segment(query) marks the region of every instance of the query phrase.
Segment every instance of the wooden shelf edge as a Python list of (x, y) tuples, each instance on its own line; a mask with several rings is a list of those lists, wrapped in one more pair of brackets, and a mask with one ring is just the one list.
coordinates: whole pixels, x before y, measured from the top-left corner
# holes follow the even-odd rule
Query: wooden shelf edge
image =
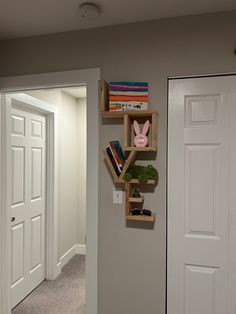
[(109, 91), (108, 84), (105, 80), (101, 80), (99, 81), (100, 87), (100, 109), (101, 113), (106, 111), (109, 110)]
[(125, 115), (136, 117), (140, 117), (151, 116), (153, 114), (158, 114), (157, 111), (153, 110), (141, 110), (137, 111), (137, 110), (135, 111), (102, 111), (101, 114), (103, 118), (121, 118)]
[(130, 197), (129, 200), (129, 202), (134, 203), (143, 203), (144, 201), (144, 197), (138, 197), (140, 198), (136, 197), (137, 198), (133, 197)]
[(156, 216), (155, 212), (154, 214), (153, 212), (152, 216), (148, 216), (138, 215), (137, 216), (133, 215), (127, 215), (126, 218), (127, 221), (135, 221), (150, 222), (155, 222)]
[(149, 147), (123, 147), (123, 150), (126, 151), (130, 151), (145, 152), (149, 151), (156, 152), (157, 150), (157, 148), (148, 146)]
[(114, 169), (111, 161), (106, 151), (103, 151), (104, 157), (106, 161), (106, 162), (111, 174), (114, 181), (115, 182), (119, 179)]
[(119, 177), (120, 180), (123, 179), (124, 176), (126, 172), (133, 163), (135, 159), (137, 152), (135, 151), (131, 151), (126, 161), (123, 169)]
[(143, 182), (141, 182), (137, 179), (132, 179), (131, 181), (127, 182), (123, 179), (120, 179), (118, 178), (113, 181), (116, 183), (122, 183), (137, 184), (155, 184), (158, 182), (155, 180), (150, 180)]

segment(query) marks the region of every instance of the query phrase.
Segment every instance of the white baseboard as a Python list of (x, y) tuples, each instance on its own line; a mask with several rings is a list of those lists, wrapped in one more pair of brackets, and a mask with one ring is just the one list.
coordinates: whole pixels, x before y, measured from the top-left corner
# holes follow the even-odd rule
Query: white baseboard
[(74, 255), (79, 254), (85, 255), (86, 253), (86, 245), (84, 245), (76, 244), (63, 255), (60, 259), (59, 263), (57, 265), (58, 269), (60, 269), (68, 263), (74, 256)]
[(55, 278), (52, 279), (55, 280), (61, 273), (61, 262), (58, 262), (57, 265), (56, 269)]
[(76, 254), (86, 255), (86, 245), (82, 245), (78, 244), (76, 250)]

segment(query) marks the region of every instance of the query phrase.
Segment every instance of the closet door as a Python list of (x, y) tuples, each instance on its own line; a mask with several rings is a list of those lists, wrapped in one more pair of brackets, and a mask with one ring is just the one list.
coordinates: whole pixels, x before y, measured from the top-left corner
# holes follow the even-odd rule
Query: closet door
[(235, 305), (233, 299), (233, 291), (235, 291), (235, 258), (236, 236), (234, 230), (236, 226), (235, 212), (236, 208), (236, 149), (236, 92), (236, 79), (233, 75), (228, 77), (219, 77), (170, 80), (169, 102), (168, 147), (168, 231), (167, 310), (167, 314), (235, 314)]

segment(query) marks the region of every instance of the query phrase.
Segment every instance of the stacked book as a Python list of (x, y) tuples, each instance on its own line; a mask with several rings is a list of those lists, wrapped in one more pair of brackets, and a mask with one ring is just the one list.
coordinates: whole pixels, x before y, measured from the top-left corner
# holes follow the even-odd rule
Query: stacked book
[(148, 83), (144, 82), (109, 82), (109, 111), (118, 111), (139, 110), (148, 110)]
[(106, 149), (108, 155), (110, 159), (114, 169), (118, 177), (121, 173), (123, 169), (125, 162), (125, 156), (120, 144), (119, 141), (111, 141)]

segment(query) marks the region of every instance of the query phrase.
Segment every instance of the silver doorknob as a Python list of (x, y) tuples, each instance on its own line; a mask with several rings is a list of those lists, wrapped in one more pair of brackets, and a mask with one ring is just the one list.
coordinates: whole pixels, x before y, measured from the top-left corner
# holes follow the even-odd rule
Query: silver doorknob
[(14, 222), (15, 221), (15, 217), (11, 217), (11, 222)]

